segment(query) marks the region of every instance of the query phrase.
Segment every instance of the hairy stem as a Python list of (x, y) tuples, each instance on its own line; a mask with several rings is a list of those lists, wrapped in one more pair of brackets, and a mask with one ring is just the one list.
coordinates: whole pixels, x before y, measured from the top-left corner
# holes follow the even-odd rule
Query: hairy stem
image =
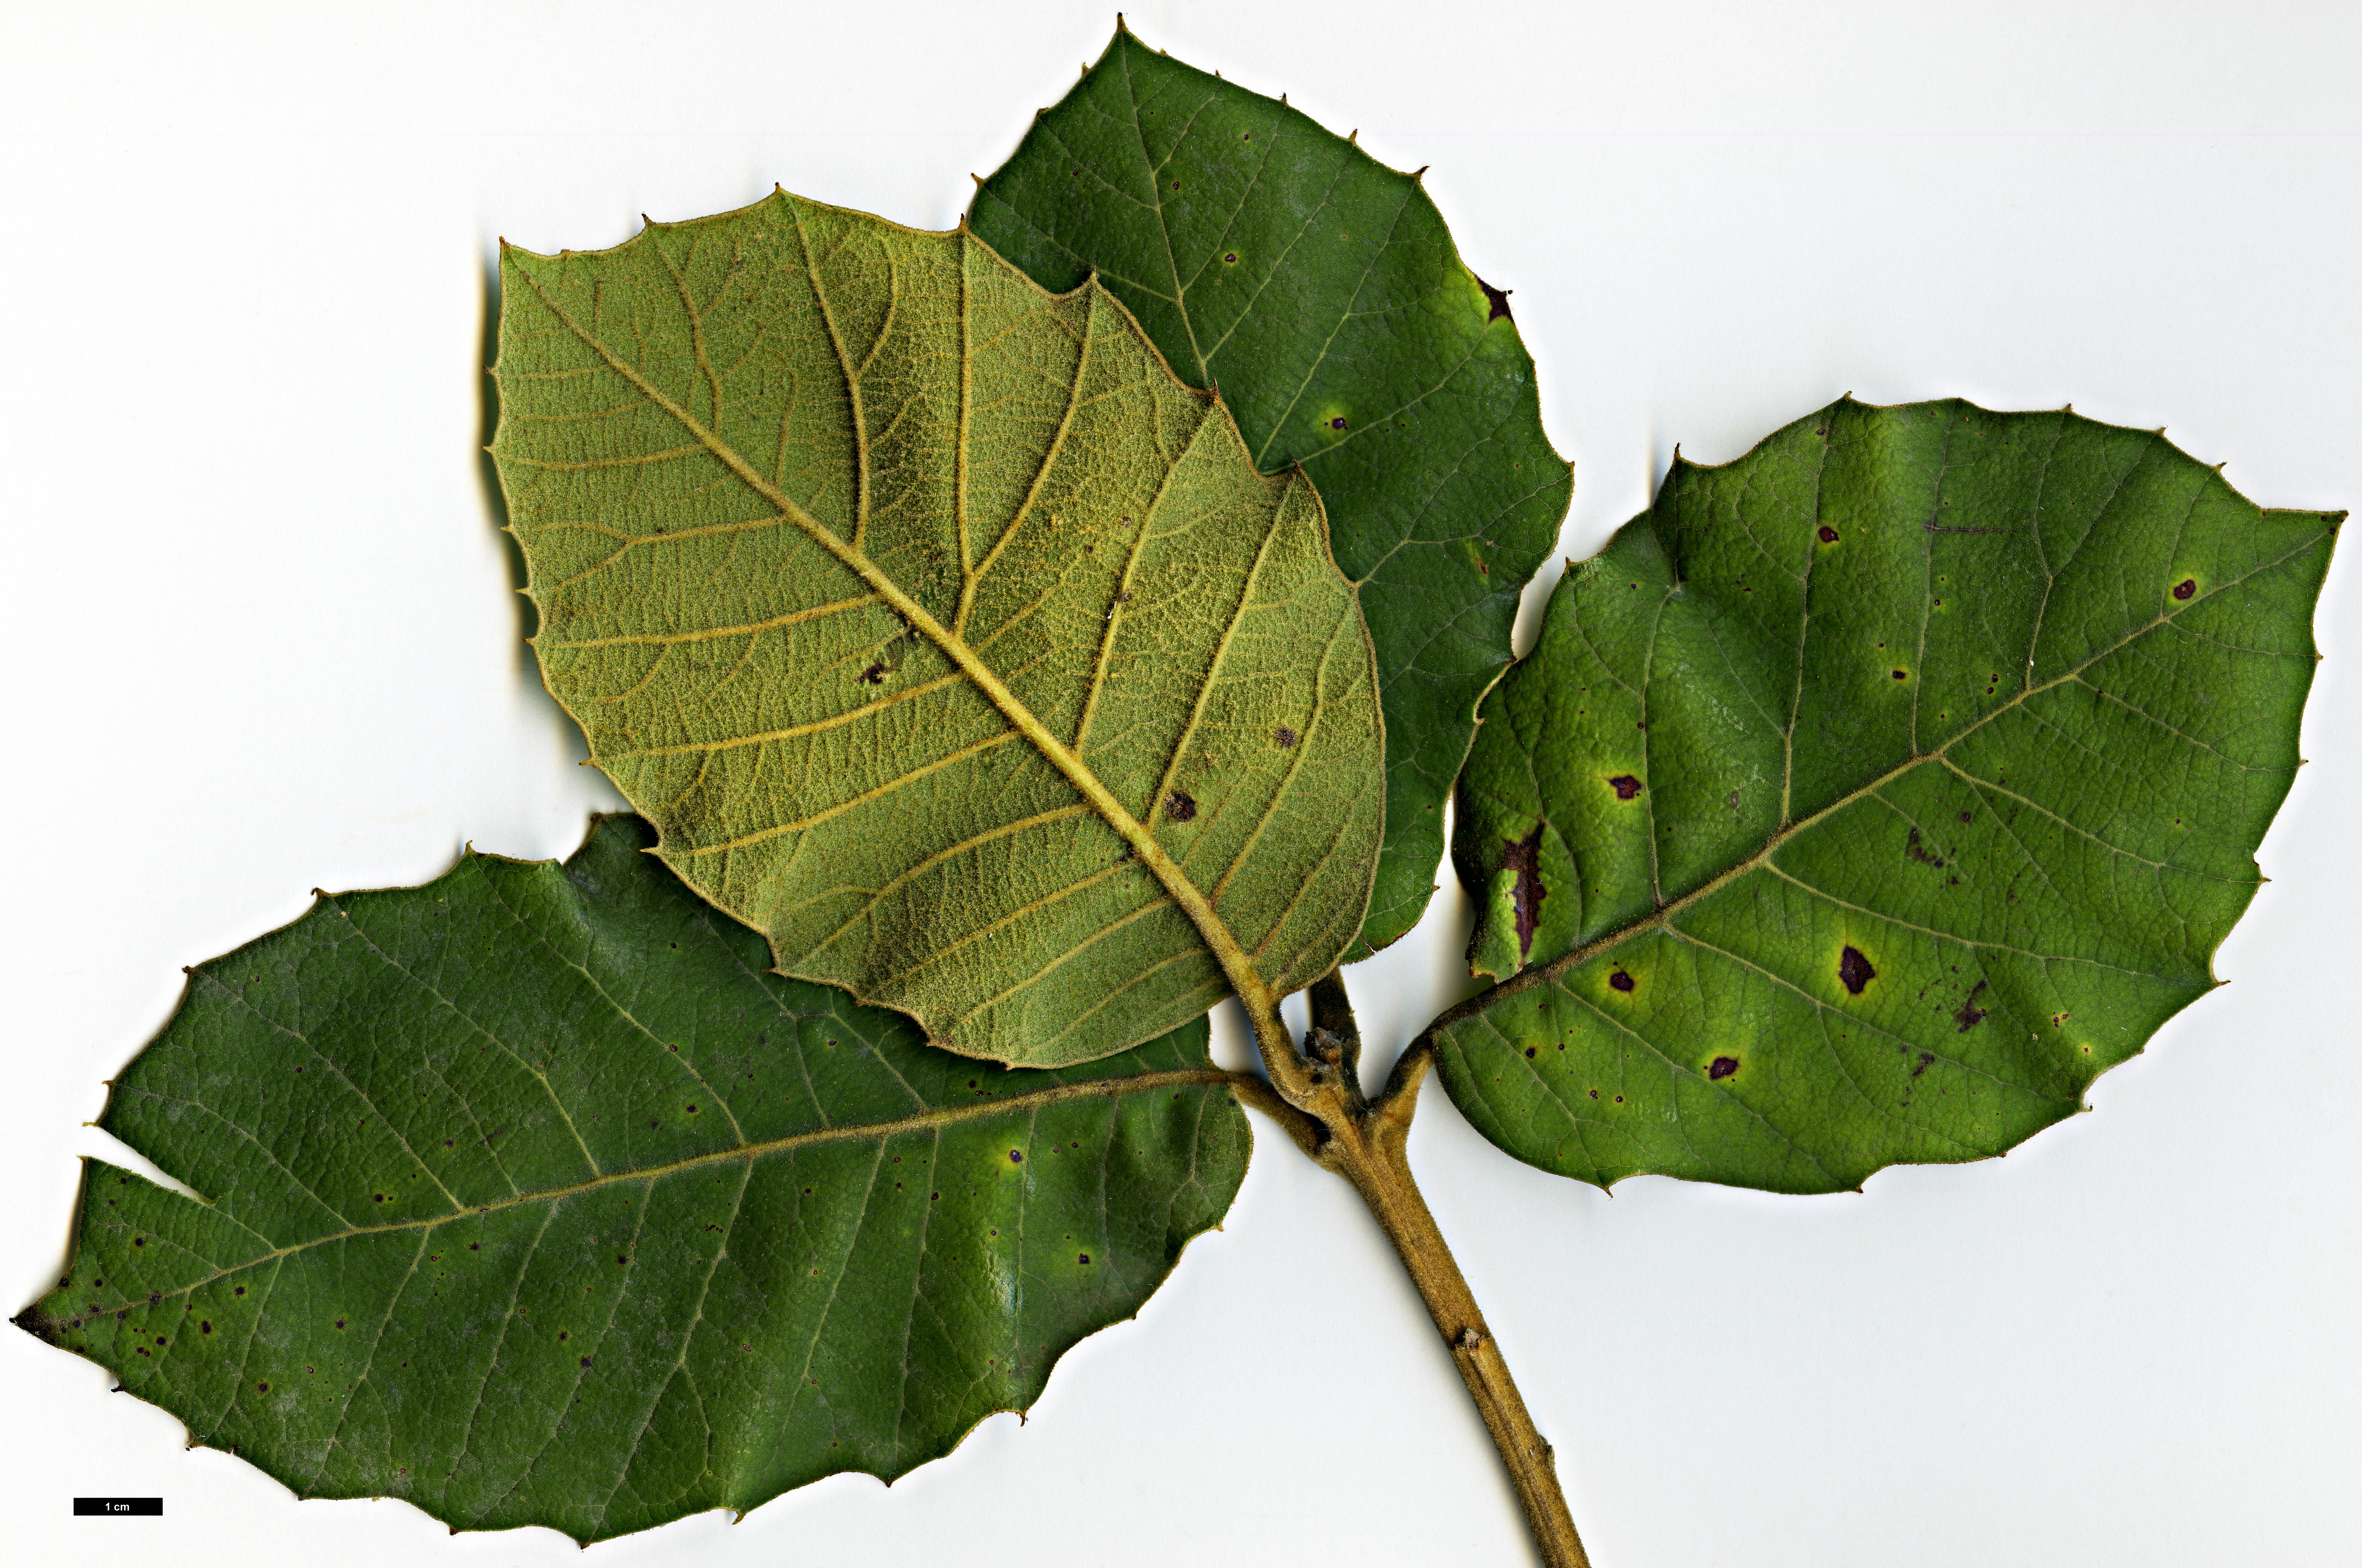
[[(1496, 1342), (1411, 1174), (1407, 1158), (1407, 1137), (1420, 1087), (1432, 1062), (1431, 1047), (1423, 1040), (1400, 1059), (1376, 1102), (1364, 1098), (1358, 1076), (1359, 1032), (1341, 976), (1333, 969), (1310, 989), (1312, 1021), (1304, 1053), (1294, 1049), (1276, 1016), (1253, 1021), (1272, 1084), (1253, 1080), (1241, 1099), (1274, 1117), (1311, 1158), (1353, 1185), (1409, 1273), (1502, 1458), (1547, 1568), (1590, 1568), (1556, 1474), (1551, 1449), (1538, 1432)], [(1275, 1064), (1270, 1042), (1276, 1037), (1288, 1059)]]

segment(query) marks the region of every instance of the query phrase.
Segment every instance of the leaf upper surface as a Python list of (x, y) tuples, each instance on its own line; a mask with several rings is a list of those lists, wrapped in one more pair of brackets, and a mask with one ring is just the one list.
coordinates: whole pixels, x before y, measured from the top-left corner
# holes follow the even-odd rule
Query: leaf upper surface
[(1208, 1010), (1247, 967), (1276, 994), (1306, 986), (1342, 954), (1363, 911), (1384, 820), (1383, 729), (1357, 594), (1330, 558), (1318, 497), (1300, 475), (1260, 476), (1220, 402), (1177, 382), (1122, 306), (1096, 283), (1051, 296), (964, 232), (925, 234), (780, 194), (735, 214), (649, 229), (613, 251), (546, 257), (505, 250), (497, 456), (543, 624), (535, 645), (549, 688), (588, 734), (593, 759), (661, 832), (661, 853), (694, 889), (770, 936), (779, 968), (912, 1013), (938, 1043), (970, 1055), (1037, 1066), (1087, 1060), (1137, 1043)]
[(1477, 701), (1508, 659), (1519, 591), (1549, 553), (1572, 493), (1572, 471), (1542, 432), (1532, 365), (1505, 301), (1465, 267), (1418, 176), (1390, 169), (1297, 111), (1150, 50), (1121, 27), (1103, 56), (1059, 103), (1038, 116), (1010, 160), (979, 186), (969, 220), (978, 236), (1048, 288), (1071, 289), (1093, 274), (1129, 306), (1180, 375), (1196, 386), (1220, 386), (1261, 469), (1298, 465), (1319, 485), (1340, 566), (1358, 585), (1374, 643), (1385, 715), (1385, 845), (1356, 955), (1395, 941), (1425, 910), (1443, 845), (1441, 806), (1468, 748)]
[(744, 1511), (786, 1489), (847, 1469), (890, 1478), (949, 1450), (984, 1415), (1029, 1405), (1068, 1344), (1139, 1309), (1189, 1239), (1220, 1220), (1243, 1175), (1250, 1138), (1197, 1021), (1142, 1049), (1068, 1072), (1007, 1071), (933, 1050), (904, 1018), (766, 971), (762, 939), (719, 917), (646, 854), (639, 823), (611, 817), (564, 867), (472, 855), (428, 887), (326, 897), (296, 922), (196, 969), (176, 1017), (114, 1084), (102, 1126), (206, 1196), (202, 1204), (108, 1165), (88, 1162), (69, 1275), (17, 1322), (110, 1368), (127, 1390), (180, 1416), (196, 1441), (234, 1450), (305, 1496), (401, 1496), (460, 1529), (545, 1524), (587, 1542), (721, 1506)]
[(1471, 959), (1477, 972), (1518, 977), (1440, 1019), (1434, 1033), (1445, 1084), (1487, 1137), (1529, 1164), (1602, 1184), (1645, 1171), (1797, 1192), (1850, 1187), (1882, 1165), (1989, 1156), (2080, 1108), (2084, 1088), (2213, 984), (2210, 958), (2259, 884), (2253, 853), (2294, 778), (2299, 719), (2316, 664), (2310, 619), (2343, 514), (2262, 511), (2156, 433), (2109, 427), (2068, 413), (1992, 414), (1956, 401), (1874, 409), (1847, 400), (1794, 424), (1727, 467), (1675, 464), (1655, 503), (1554, 591), (1536, 651), (1495, 690), (1463, 780), (1454, 861), (1482, 906)]

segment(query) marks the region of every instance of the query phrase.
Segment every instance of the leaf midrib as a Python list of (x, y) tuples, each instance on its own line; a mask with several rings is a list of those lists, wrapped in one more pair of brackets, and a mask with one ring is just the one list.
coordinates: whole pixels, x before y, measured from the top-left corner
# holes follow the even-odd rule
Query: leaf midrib
[(1769, 835), (1759, 849), (1686, 894), (1660, 905), (1648, 914), (1544, 965), (1520, 972), (1442, 1012), (1422, 1032), (1425, 1039), (1529, 988), (1551, 982), (1616, 946), (1652, 930), (1664, 929), (1694, 941), (1670, 925), (1671, 919), (1746, 874), (1769, 866), (1770, 859), (1784, 843), (1878, 790), (1882, 786), (1931, 760), (1941, 761), (1971, 778), (1946, 755), (1961, 741), (2036, 696), (2081, 679), (2088, 668), (2227, 590), (2280, 566), (2317, 546), (2323, 535), (2314, 533), (2288, 551), (2211, 589), (2206, 595), (2161, 613), (2040, 685), (2029, 685), (1927, 752), (1914, 755), (1805, 818), (1783, 825)]
[[(893, 1120), (822, 1128), (733, 1146), (665, 1164), (600, 1175), (585, 1181), (535, 1191), (424, 1218), (348, 1228), (269, 1250), (162, 1294), (185, 1296), (215, 1281), (320, 1246), (367, 1236), (431, 1231), (442, 1225), (538, 1203), (555, 1204), (581, 1194), (625, 1183), (648, 1182), (681, 1172), (737, 1161), (753, 1162), (777, 1153), (813, 1145), (873, 1139), (882, 1142), (905, 1133), (931, 1130), (1018, 1110), (1038, 1111), (1042, 1106), (1094, 1097), (1111, 1099), (1175, 1087), (1231, 1086), (1241, 1076), (1218, 1067), (1175, 1069), (1055, 1086), (972, 1104), (934, 1108)], [(111, 1309), (49, 1321), (54, 1327), (70, 1328), (115, 1314)], [(132, 1086), (126, 1092), (162, 1101), (172, 1098)]]
[(1065, 777), (1128, 845), (1190, 920), (1253, 1018), (1272, 1016), (1278, 1001), (1247, 954), (1199, 889), (1149, 831), (1010, 690), (966, 641), (945, 627), (858, 548), (837, 536), (747, 461), (745, 458), (574, 318), (528, 267), (518, 269), (552, 316), (651, 403), (669, 415), (738, 478), (872, 589), (904, 622), (941, 648), (1015, 729)]

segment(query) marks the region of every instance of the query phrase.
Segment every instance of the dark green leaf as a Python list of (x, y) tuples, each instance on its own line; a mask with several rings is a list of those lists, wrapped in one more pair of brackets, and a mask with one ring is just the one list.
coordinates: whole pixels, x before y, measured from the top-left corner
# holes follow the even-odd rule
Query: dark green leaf
[(1793, 425), (1724, 468), (1676, 463), (1655, 504), (1559, 585), (1537, 649), (1491, 696), (1462, 785), (1454, 862), (1483, 906), (1471, 955), (1478, 971), (1518, 977), (1444, 1016), (1434, 1032), (1446, 1085), (1486, 1136), (1529, 1163), (1600, 1184), (1644, 1171), (1796, 1192), (1851, 1187), (1883, 1165), (1990, 1156), (2079, 1109), (2084, 1088), (2213, 984), (2210, 958), (2259, 883), (2253, 854), (2294, 777), (2299, 718), (2315, 669), (2311, 614), (2343, 514), (2262, 511), (2156, 433), (2114, 428), (2066, 413), (1995, 414), (1956, 401), (1874, 409), (1847, 400)]
[(1064, 292), (1094, 273), (1135, 315), (1185, 381), (1220, 391), (1261, 469), (1300, 464), (1320, 491), (1339, 565), (1356, 581), (1375, 648), (1386, 731), (1386, 839), (1358, 953), (1385, 944), (1407, 931), (1426, 906), (1442, 845), (1441, 805), (1468, 747), (1476, 701), (1507, 659), (1519, 591), (1550, 550), (1572, 491), (1572, 472), (1541, 431), (1532, 366), (1505, 302), (1465, 268), (1418, 176), (1388, 169), (1298, 112), (1148, 50), (1121, 27), (1106, 52), (1063, 101), (1040, 116), (1011, 159), (977, 191), (971, 229), (1046, 287)]
[(426, 888), (326, 897), (292, 925), (196, 968), (175, 1019), (115, 1083), (102, 1126), (206, 1197), (201, 1204), (107, 1165), (88, 1163), (69, 1275), (18, 1323), (113, 1370), (127, 1389), (179, 1415), (197, 1442), (234, 1450), (305, 1496), (401, 1496), (458, 1528), (546, 1524), (587, 1542), (719, 1506), (743, 1510), (821, 1476), (852, 1469), (890, 1478), (947, 1451), (985, 1415), (1030, 1404), (1066, 1346), (1140, 1309), (1188, 1241), (1221, 1218), (1243, 1174), (1249, 1138), (1196, 1022), (1139, 1050), (1073, 1072), (1005, 1071), (932, 1049), (907, 1021), (822, 987), (766, 974), (762, 939), (718, 917), (648, 855), (635, 820), (609, 818), (564, 866), (472, 855)]

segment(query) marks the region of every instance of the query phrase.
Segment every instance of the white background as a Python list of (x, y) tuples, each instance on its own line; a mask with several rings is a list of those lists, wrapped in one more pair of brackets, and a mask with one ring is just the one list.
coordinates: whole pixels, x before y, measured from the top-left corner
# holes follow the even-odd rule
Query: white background
[[(1107, 4), (445, 5), (18, 5), (0, 26), (0, 518), (8, 670), (0, 742), (8, 845), (0, 882), (0, 1311), (32, 1299), (58, 1272), (80, 1153), (125, 1156), (85, 1121), (201, 960), (298, 915), (313, 889), (416, 883), (446, 870), (462, 841), (517, 856), (568, 853), (610, 794), (532, 674), (479, 457), (486, 267), (498, 235), (535, 248), (589, 248), (789, 188), (921, 226), (944, 226), (1109, 33)], [(1471, 5), (1134, 2), (1142, 38), (1300, 107), (1427, 181), (1474, 270), (1514, 293), (1554, 439), (1580, 466), (1562, 550), (1580, 558), (1641, 505), (1673, 449), (1715, 461), (1839, 393), (2078, 410), (2169, 435), (2266, 503), (2335, 509), (2362, 499), (2362, 31), (2345, 5)], [(2362, 562), (2329, 580), (2302, 773), (2260, 856), (2271, 882), (2217, 960), (2233, 987), (2197, 1004), (2092, 1092), (2092, 1110), (1995, 1163), (1882, 1173), (1863, 1195), (1792, 1199), (1641, 1178), (1608, 1197), (1511, 1163), (1429, 1093), (1412, 1155), (1548, 1437), (1600, 1566), (2345, 1563), (2361, 1561), (2362, 1059), (2356, 956), (2362, 933)], [(597, 1565), (1523, 1562), (1523, 1529), (1489, 1447), (1404, 1277), (1347, 1190), (1259, 1124), (1257, 1158), (1225, 1231), (1199, 1241), (1145, 1312), (1066, 1357), (1026, 1426), (1004, 1415), (890, 1490), (857, 1476), (593, 1549)], [(548, 1530), (457, 1537), (403, 1503), (305, 1503), (127, 1397), (95, 1367), (0, 1329), (0, 1511), (20, 1562), (135, 1551), (185, 1565), (575, 1564), (576, 1549)], [(1460, 990), (1466, 903), (1451, 889), (1404, 946), (1352, 974), (1378, 1063)], [(161, 1520), (72, 1519), (70, 1496), (161, 1494)]]

